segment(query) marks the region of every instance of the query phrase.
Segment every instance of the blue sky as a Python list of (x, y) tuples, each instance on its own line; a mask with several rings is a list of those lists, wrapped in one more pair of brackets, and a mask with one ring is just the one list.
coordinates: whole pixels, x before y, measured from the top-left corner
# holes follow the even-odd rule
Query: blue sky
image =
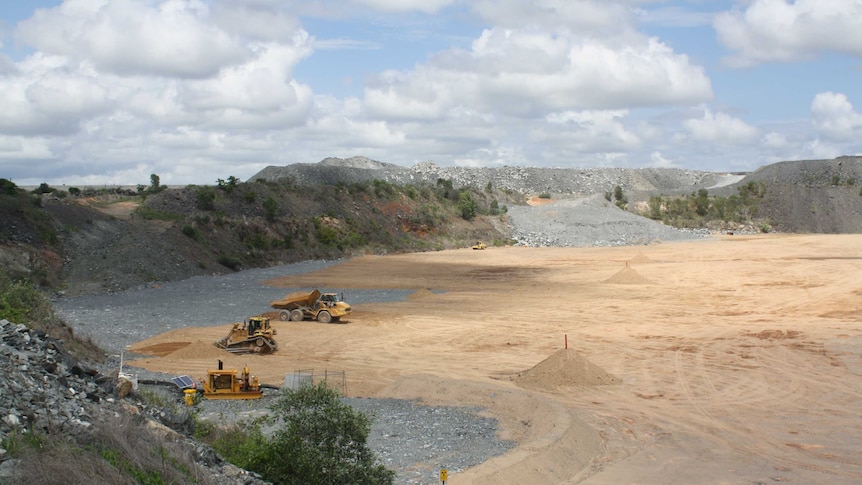
[(39, 0), (0, 3), (0, 148), (0, 176), (22, 185), (147, 184), (153, 172), (166, 184), (209, 184), (232, 175), (245, 180), (266, 166), (359, 155), (404, 166), (430, 160), (442, 166), (644, 167), (655, 166), (717, 171), (749, 171), (777, 161), (862, 155), (862, 0), (341, 0)]

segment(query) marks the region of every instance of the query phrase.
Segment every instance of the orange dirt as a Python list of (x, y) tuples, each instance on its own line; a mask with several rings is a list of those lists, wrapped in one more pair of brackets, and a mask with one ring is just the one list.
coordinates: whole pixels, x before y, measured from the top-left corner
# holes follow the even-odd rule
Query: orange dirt
[(215, 349), (212, 343), (226, 334), (231, 322), (214, 322), (215, 327), (178, 329), (137, 344), (130, 350), (154, 355), (132, 364), (154, 370), (201, 377), (221, 358), (230, 369), (248, 365), (265, 383), (279, 384), (296, 369), (345, 371), (348, 395), (421, 399), (430, 404), (480, 406), (500, 421), (502, 438), (517, 440), (518, 447), (469, 470), (450, 474), (448, 485), (514, 483), (658, 484), (673, 483), (808, 483), (857, 484), (862, 478), (862, 235), (759, 235), (647, 246), (610, 248), (492, 248), (479, 252), (468, 249), (400, 255), (360, 257), (315, 273), (284, 277), (270, 283), (286, 287), (336, 287), (348, 293), (350, 288), (407, 288), (416, 292), (400, 303), (355, 304), (348, 324), (274, 321), (280, 350), (271, 356), (239, 356)]

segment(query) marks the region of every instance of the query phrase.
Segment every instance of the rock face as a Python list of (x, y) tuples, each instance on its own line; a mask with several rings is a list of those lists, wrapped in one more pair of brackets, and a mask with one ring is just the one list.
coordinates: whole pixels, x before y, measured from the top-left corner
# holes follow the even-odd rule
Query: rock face
[(44, 432), (51, 430), (74, 434), (78, 428), (85, 428), (89, 426), (97, 409), (93, 405), (109, 399), (112, 391), (109, 379), (99, 376), (98, 371), (82, 367), (64, 353), (61, 343), (22, 325), (0, 320), (0, 372), (4, 377), (0, 382), (0, 407), (3, 415), (0, 421), (0, 439), (5, 439), (9, 433), (23, 430)]
[[(220, 458), (210, 448), (189, 440), (172, 429), (178, 423), (163, 409), (151, 408), (132, 399), (118, 399), (115, 377), (102, 375), (98, 370), (82, 365), (64, 351), (62, 343), (41, 332), (4, 320), (0, 320), (0, 394), (0, 442), (14, 434), (33, 432), (39, 435), (78, 436), (108, 415), (113, 416), (123, 413), (138, 415), (146, 419), (149, 427), (158, 427), (174, 441), (184, 441), (193, 452), (197, 463), (207, 476), (205, 483), (230, 484), (265, 484), (244, 470), (237, 469)], [(16, 459), (11, 459), (7, 450), (0, 448), (0, 483), (22, 483), (16, 469)], [(162, 422), (155, 421), (154, 417), (160, 417)]]

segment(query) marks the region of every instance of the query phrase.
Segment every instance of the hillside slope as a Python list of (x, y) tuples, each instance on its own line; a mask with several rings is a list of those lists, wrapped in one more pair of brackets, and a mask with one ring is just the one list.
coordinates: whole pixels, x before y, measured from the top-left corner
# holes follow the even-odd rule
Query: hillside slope
[[(27, 275), (42, 286), (61, 290), (70, 295), (120, 291), (137, 286), (312, 259), (341, 259), (363, 254), (422, 251), (471, 246), (478, 238), (490, 244), (506, 244), (511, 240), (530, 245), (582, 246), (634, 244), (703, 236), (703, 232), (682, 232), (621, 210), (601, 198), (619, 185), (634, 205), (654, 195), (686, 195), (705, 188), (713, 196), (733, 196), (745, 183), (762, 182), (766, 189), (757, 214), (779, 232), (862, 233), (862, 157), (776, 163), (744, 175), (673, 169), (555, 169), (520, 167), (477, 168), (439, 167), (429, 162), (407, 168), (359, 157), (265, 168), (247, 183), (220, 181), (220, 185), (148, 189), (142, 194), (120, 189), (83, 192), (77, 195), (55, 193), (27, 194), (6, 180), (0, 198), (0, 261), (8, 271)], [(459, 196), (466, 189), (476, 206), (475, 218), (462, 218)], [(525, 203), (531, 197), (550, 205), (532, 207)]]

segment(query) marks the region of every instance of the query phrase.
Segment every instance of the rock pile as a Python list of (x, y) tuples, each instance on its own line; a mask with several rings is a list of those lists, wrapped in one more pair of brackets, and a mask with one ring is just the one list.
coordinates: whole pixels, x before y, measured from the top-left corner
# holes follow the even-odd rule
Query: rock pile
[(111, 386), (108, 380), (100, 377), (98, 371), (82, 367), (64, 352), (61, 343), (40, 332), (28, 329), (25, 325), (11, 323), (6, 320), (0, 320), (0, 374), (3, 378), (0, 382), (0, 408), (3, 414), (0, 420), (0, 441), (13, 432), (28, 431), (74, 433), (75, 429), (90, 426), (95, 408), (90, 405), (110, 398)]
[[(252, 475), (225, 462), (208, 447), (191, 440), (167, 427), (181, 422), (176, 415), (159, 408), (146, 405), (136, 400), (134, 394), (124, 399), (117, 398), (116, 379), (79, 363), (64, 350), (62, 342), (54, 339), (42, 332), (0, 319), (0, 426), (0, 443), (14, 434), (31, 432), (37, 435), (78, 436), (108, 415), (113, 416), (123, 413), (139, 415), (149, 420), (147, 427), (160, 429), (170, 440), (184, 443), (193, 453), (197, 464), (209, 475), (206, 483), (227, 484), (260, 484), (265, 483)], [(7, 450), (0, 448), (0, 483), (14, 483), (18, 478), (16, 470), (19, 461), (12, 458)]]
[(457, 166), (443, 167), (429, 161), (418, 163), (411, 167), (407, 167), (372, 160), (365, 157), (353, 157), (348, 159), (328, 158), (316, 164), (298, 163), (285, 166), (270, 166), (251, 177), (249, 181), (263, 180), (272, 181), (291, 178), (300, 184), (320, 184), (340, 182), (347, 184), (380, 180), (395, 184), (434, 184), (440, 179), (452, 181), (454, 187), (467, 187), (482, 188), (489, 184), (495, 188), (528, 194), (546, 192), (555, 196), (578, 197), (610, 191), (618, 185), (626, 191), (655, 191), (667, 193), (675, 191), (689, 192), (700, 187), (708, 187), (721, 179), (721, 174), (713, 172), (667, 168), (626, 169), (622, 168), (568, 168), (516, 167), (510, 166), (483, 168)]

